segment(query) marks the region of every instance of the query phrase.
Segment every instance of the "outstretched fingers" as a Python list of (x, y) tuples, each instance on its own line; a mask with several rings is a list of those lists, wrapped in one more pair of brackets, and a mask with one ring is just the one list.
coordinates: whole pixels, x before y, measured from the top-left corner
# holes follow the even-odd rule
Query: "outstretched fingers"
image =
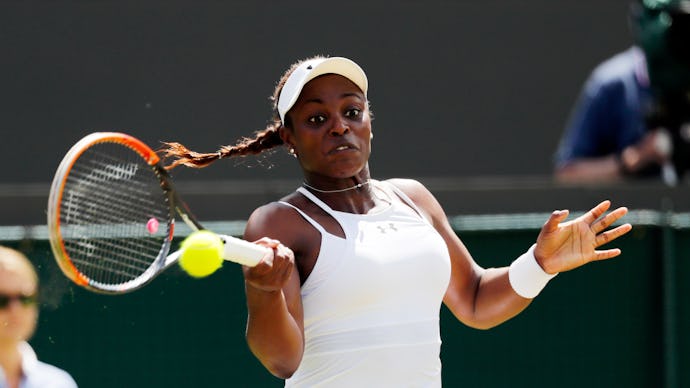
[(615, 227), (611, 226), (629, 212), (624, 206), (607, 213), (611, 205), (610, 200), (605, 200), (574, 220), (563, 223), (569, 214), (567, 210), (560, 210), (554, 211), (544, 225), (537, 239), (537, 246), (534, 251), (536, 256), (541, 258), (540, 264), (548, 273), (563, 272), (583, 265), (589, 262), (613, 258), (621, 254), (621, 249), (617, 248), (597, 250), (599, 247), (612, 241), (629, 232), (633, 227), (628, 223)]
[(596, 235), (595, 242), (595, 246), (598, 247), (616, 239), (632, 230), (632, 225), (627, 223), (602, 233)]
[(621, 254), (621, 250), (617, 248), (613, 248), (615, 249), (599, 250), (595, 251), (595, 254), (592, 260), (595, 261), (610, 259), (620, 255)]
[(553, 211), (551, 215), (542, 228), (543, 232), (549, 233), (554, 231), (558, 229), (559, 224), (567, 218), (569, 214), (569, 210), (557, 210)]
[(612, 203), (608, 200), (604, 200), (597, 205), (585, 214), (581, 216), (581, 219), (588, 224), (593, 225), (610, 207)]
[(626, 207), (619, 207), (602, 218), (598, 220), (593, 221), (591, 224), (591, 230), (596, 234), (597, 234), (603, 231), (615, 222), (627, 214), (628, 210)]

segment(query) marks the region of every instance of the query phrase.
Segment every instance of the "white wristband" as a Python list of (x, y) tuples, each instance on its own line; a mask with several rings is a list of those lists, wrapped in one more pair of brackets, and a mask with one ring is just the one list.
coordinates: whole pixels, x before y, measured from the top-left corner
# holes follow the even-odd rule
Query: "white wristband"
[(536, 297), (551, 279), (558, 274), (549, 274), (544, 271), (536, 260), (534, 253), (535, 245), (530, 246), (529, 250), (512, 262), (509, 269), (509, 280), (512, 287), (517, 294), (525, 298), (531, 299)]

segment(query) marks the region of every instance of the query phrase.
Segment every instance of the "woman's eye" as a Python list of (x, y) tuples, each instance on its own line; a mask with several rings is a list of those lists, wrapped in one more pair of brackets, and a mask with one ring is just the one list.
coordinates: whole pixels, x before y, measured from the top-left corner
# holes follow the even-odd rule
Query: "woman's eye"
[(350, 118), (354, 118), (358, 117), (361, 113), (361, 110), (357, 108), (353, 108), (348, 110), (345, 115)]

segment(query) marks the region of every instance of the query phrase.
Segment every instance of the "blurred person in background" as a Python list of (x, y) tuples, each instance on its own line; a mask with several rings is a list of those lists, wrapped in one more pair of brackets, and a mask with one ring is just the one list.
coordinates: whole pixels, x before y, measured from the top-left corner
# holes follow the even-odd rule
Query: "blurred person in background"
[(36, 328), (38, 316), (37, 298), (38, 294), (38, 276), (31, 262), (21, 253), (8, 247), (0, 246), (0, 388), (74, 388), (78, 386), (71, 376), (63, 370), (38, 360), (36, 355), (30, 345), (26, 342), (33, 334)]
[(555, 177), (562, 182), (608, 182), (630, 177), (660, 179), (670, 185), (675, 185), (690, 167), (690, 0), (639, 0), (630, 5), (630, 24), (635, 45), (607, 60), (595, 68), (586, 82), (563, 133), (555, 158)]

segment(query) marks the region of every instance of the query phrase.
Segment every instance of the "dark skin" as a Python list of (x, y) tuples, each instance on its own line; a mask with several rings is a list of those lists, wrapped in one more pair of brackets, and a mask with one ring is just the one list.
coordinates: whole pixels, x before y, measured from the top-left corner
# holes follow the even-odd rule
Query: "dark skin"
[[(250, 348), (261, 362), (275, 375), (282, 378), (289, 378), (298, 367), (304, 351), (304, 316), (299, 288), (314, 268), (320, 249), (321, 234), (293, 209), (276, 202), (257, 208), (248, 220), (244, 238), (272, 248), (274, 253), (267, 255), (258, 266), (244, 269), (249, 315), (247, 329), (247, 338)], [(324, 75), (309, 82), (303, 89), (297, 102), (288, 113), (290, 126), (280, 127), (280, 134), (285, 144), (295, 150), (307, 184), (323, 190), (345, 189), (370, 179), (368, 161), (371, 151), (371, 120), (365, 95), (351, 82), (340, 75)], [(387, 180), (409, 196), (445, 241), (451, 260), (451, 279), (443, 302), (462, 323), (475, 328), (487, 329), (508, 320), (526, 308), (532, 301), (515, 294), (508, 280), (508, 267), (484, 269), (477, 264), (451, 226), (443, 209), (428, 189), (417, 181), (405, 179)], [(568, 211), (555, 211), (546, 222), (537, 239), (534, 257), (547, 273), (563, 272), (596, 260), (608, 259), (621, 254), (619, 249), (596, 250), (602, 245), (628, 232), (632, 226), (626, 224), (607, 230), (611, 224), (626, 214), (627, 208), (619, 208), (606, 214), (611, 202), (604, 201), (579, 218), (565, 223)], [(401, 201), (392, 191), (366, 185), (360, 188), (336, 193), (313, 193), (335, 210), (365, 215), (387, 206), (389, 201)], [(343, 238), (343, 231), (335, 220), (299, 193), (295, 192), (281, 199), (299, 208), (322, 225), (330, 233)]]

